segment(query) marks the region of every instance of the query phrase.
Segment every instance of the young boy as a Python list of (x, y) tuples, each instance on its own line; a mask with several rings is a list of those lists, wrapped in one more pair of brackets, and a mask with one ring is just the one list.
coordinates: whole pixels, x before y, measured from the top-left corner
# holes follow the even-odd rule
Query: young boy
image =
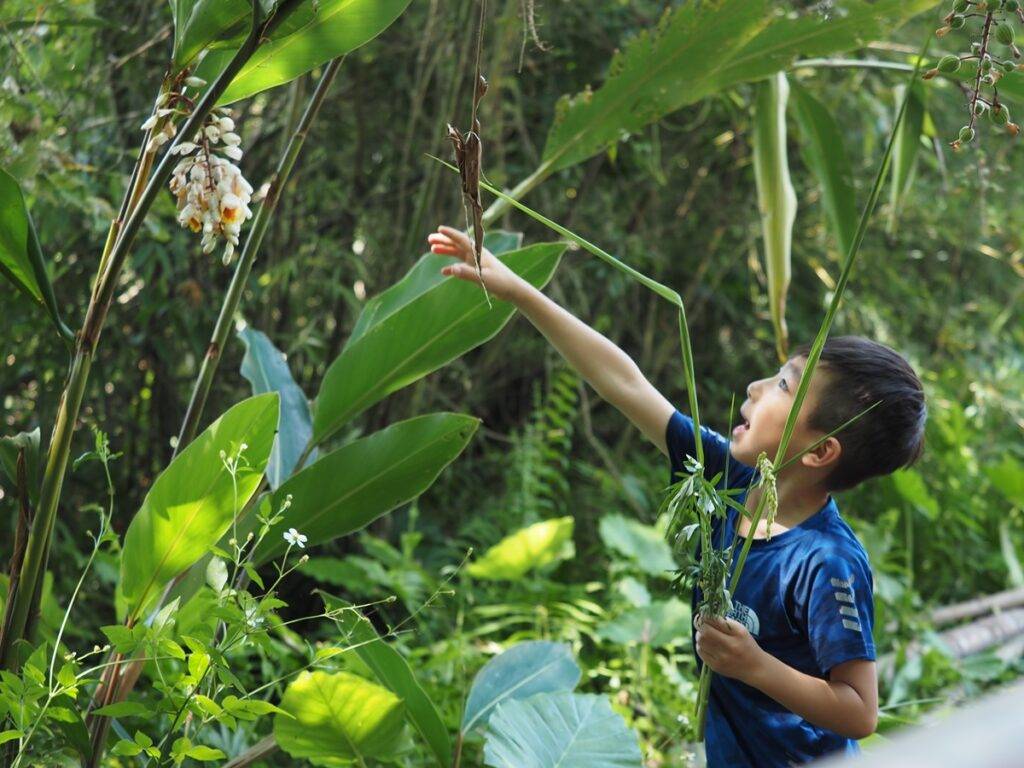
[[(714, 672), (706, 728), (706, 757), (711, 768), (786, 766), (805, 763), (832, 752), (857, 753), (856, 741), (876, 730), (877, 700), (871, 571), (864, 548), (840, 516), (831, 494), (913, 463), (922, 450), (926, 410), (921, 383), (909, 364), (893, 350), (860, 337), (839, 337), (826, 344), (793, 433), (787, 458), (800, 452), (876, 402), (880, 404), (777, 475), (778, 512), (770, 532), (760, 523), (727, 618), (704, 621), (694, 636), (697, 654)], [(696, 455), (692, 420), (674, 408), (621, 349), (513, 273), (485, 249), (481, 265), (484, 282), (493, 295), (513, 303), (602, 397), (624, 413), (670, 459), (673, 482), (687, 455)], [(801, 348), (772, 376), (749, 383), (731, 441), (702, 426), (706, 476), (724, 470), (729, 455), (729, 488), (746, 488), (757, 475), (753, 467), (762, 450), (774, 459), (808, 352)], [(478, 283), (470, 239), (463, 233), (444, 225), (428, 237), (433, 252), (460, 260), (442, 269), (443, 274)], [(727, 536), (748, 534), (750, 522), (730, 510), (725, 522)], [(747, 509), (756, 509), (761, 489), (754, 486), (746, 496)]]

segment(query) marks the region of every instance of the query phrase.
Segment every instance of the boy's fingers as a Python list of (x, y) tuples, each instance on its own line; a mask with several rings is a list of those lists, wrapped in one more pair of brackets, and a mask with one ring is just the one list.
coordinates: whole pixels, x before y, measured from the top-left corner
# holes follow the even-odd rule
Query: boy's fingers
[(469, 237), (464, 233), (454, 228), (444, 225), (439, 225), (438, 231), (447, 236), (458, 245), (469, 250), (473, 250), (473, 244)]

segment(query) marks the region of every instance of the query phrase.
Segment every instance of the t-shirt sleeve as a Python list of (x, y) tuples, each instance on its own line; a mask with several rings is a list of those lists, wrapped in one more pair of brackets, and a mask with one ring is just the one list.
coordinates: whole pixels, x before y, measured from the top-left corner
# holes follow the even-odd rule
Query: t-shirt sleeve
[[(729, 441), (722, 434), (702, 425), (701, 430), (704, 453), (705, 477), (709, 479), (719, 472), (724, 472), (728, 463), (728, 487), (733, 488), (747, 485), (753, 473), (753, 469), (731, 457), (729, 453)], [(676, 409), (670, 417), (666, 429), (666, 443), (671, 466), (670, 483), (676, 483), (680, 478), (679, 473), (685, 473), (684, 464), (688, 455), (696, 458), (696, 444), (692, 418)], [(724, 475), (718, 486), (724, 486)]]
[(865, 553), (840, 546), (811, 558), (807, 581), (805, 616), (810, 648), (817, 666), (825, 673), (838, 664), (855, 659), (875, 660), (876, 654), (873, 633), (874, 616), (872, 575)]

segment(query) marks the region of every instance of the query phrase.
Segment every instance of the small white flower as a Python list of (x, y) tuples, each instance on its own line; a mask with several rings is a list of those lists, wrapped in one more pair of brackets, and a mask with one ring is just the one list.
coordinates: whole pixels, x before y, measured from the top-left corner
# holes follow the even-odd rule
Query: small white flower
[(287, 543), (293, 546), (297, 546), (300, 548), (304, 548), (308, 537), (300, 533), (293, 527), (283, 534), (283, 537)]
[(229, 116), (226, 116), (219, 118), (218, 123), (219, 128), (225, 133), (234, 131), (235, 125), (233, 120)]
[(194, 76), (190, 76), (185, 79), (185, 84), (191, 87), (197, 88), (201, 88), (207, 85), (207, 81), (201, 78)]
[(140, 126), (141, 130), (145, 131), (151, 129), (156, 125), (157, 119), (157, 115), (153, 114)]
[(241, 143), (241, 139), (238, 134), (231, 132), (224, 132), (220, 137), (224, 144), (230, 146), (236, 146)]
[(224, 147), (223, 151), (226, 156), (234, 160), (239, 160), (242, 158), (243, 154), (242, 150), (236, 146), (228, 146)]
[(218, 127), (212, 124), (206, 126), (205, 131), (205, 135), (210, 141), (215, 142), (219, 140), (220, 136), (220, 131)]
[(196, 149), (196, 145), (191, 142), (182, 142), (171, 150), (171, 154), (188, 154)]

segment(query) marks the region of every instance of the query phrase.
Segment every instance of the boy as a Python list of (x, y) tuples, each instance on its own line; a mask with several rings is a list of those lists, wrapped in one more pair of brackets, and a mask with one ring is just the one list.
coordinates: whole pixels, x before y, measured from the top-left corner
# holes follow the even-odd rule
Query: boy
[[(922, 450), (926, 411), (921, 383), (908, 363), (891, 349), (859, 337), (840, 337), (827, 342), (793, 433), (787, 458), (800, 452), (876, 402), (882, 403), (777, 475), (779, 510), (769, 533), (763, 520), (753, 542), (728, 618), (704, 621), (694, 637), (697, 654), (714, 672), (706, 725), (706, 751), (709, 766), (791, 766), (834, 752), (857, 753), (856, 741), (876, 730), (877, 700), (871, 571), (865, 550), (840, 515), (830, 494), (913, 463)], [(481, 262), (483, 280), (493, 295), (513, 303), (602, 397), (624, 413), (670, 460), (674, 481), (687, 455), (696, 455), (692, 420), (678, 411), (648, 382), (632, 359), (611, 342), (513, 273), (485, 249)], [(753, 467), (762, 450), (774, 459), (806, 358), (806, 347), (789, 359), (775, 375), (750, 383), (731, 441), (702, 426), (706, 476), (724, 470), (729, 455), (729, 488), (746, 487), (757, 477)], [(442, 226), (427, 238), (434, 253), (458, 257), (459, 262), (443, 267), (443, 274), (478, 283), (470, 238), (453, 228)], [(750, 522), (728, 511), (726, 535), (747, 535)], [(746, 497), (746, 508), (755, 509), (762, 489), (753, 486)]]

